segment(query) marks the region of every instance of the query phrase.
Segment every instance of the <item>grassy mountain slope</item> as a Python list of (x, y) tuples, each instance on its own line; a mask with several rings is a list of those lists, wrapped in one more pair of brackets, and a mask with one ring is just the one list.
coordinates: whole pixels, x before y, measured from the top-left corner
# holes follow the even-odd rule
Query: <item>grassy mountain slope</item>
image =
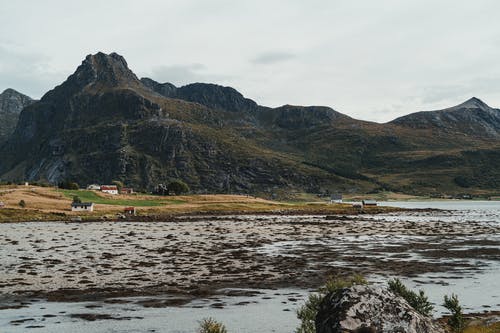
[(500, 174), (500, 140), (496, 135), (496, 111), (473, 99), (456, 108), (439, 112), (440, 123), (429, 113), (415, 114), (384, 124), (356, 120), (327, 107), (312, 106), (308, 107), (287, 105), (277, 108), (261, 107), (232, 88), (199, 83), (178, 88), (168, 83), (161, 84), (149, 79), (138, 79), (120, 55), (99, 53), (87, 57), (72, 76), (22, 112), (16, 130), (0, 151), (0, 178), (10, 180), (47, 180), (51, 182), (70, 179), (82, 184), (119, 180), (136, 187), (148, 189), (174, 178), (182, 178), (197, 192), (285, 193), (330, 191), (361, 192), (388, 189), (418, 194), (475, 192), (498, 193)]

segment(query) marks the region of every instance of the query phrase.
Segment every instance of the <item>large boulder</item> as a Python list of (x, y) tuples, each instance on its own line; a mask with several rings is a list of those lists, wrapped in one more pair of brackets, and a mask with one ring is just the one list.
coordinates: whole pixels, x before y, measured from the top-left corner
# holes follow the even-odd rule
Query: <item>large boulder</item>
[(443, 329), (430, 318), (422, 315), (417, 312), (402, 298), (384, 288), (362, 285), (358, 285), (349, 288), (345, 288), (333, 293), (328, 294), (321, 303), (315, 322), (317, 333), (345, 333), (349, 332), (366, 333), (444, 333)]

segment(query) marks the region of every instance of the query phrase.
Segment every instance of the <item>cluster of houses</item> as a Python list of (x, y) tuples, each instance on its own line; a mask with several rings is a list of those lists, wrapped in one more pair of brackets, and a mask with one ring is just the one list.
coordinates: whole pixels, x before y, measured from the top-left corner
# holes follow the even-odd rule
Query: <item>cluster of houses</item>
[(126, 194), (132, 194), (134, 193), (133, 188), (131, 188), (123, 187), (119, 189), (118, 186), (114, 185), (102, 185), (92, 184), (87, 187), (87, 190), (91, 190), (100, 191), (104, 193), (113, 194), (111, 195)]
[[(115, 185), (102, 185), (92, 184), (87, 186), (87, 190), (101, 191), (101, 192), (113, 195), (124, 194), (130, 194), (134, 193), (133, 188), (129, 188), (125, 187), (119, 188)], [(93, 212), (95, 205), (93, 202), (72, 202), (71, 207), (72, 211), (83, 212)], [(125, 207), (123, 213), (131, 215), (136, 215), (136, 207)]]

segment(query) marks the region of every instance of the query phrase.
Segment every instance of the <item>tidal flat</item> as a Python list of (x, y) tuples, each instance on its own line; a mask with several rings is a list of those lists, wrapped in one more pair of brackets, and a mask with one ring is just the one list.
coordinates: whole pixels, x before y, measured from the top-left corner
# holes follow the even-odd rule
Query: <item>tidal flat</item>
[[(431, 300), (438, 304), (444, 293), (454, 292), (461, 296), (467, 311), (500, 310), (500, 204), (492, 202), (480, 205), (449, 207), (444, 210), (426, 209), (371, 215), (262, 215), (180, 216), (168, 222), (94, 222), (90, 223), (36, 222), (0, 224), (0, 328), (8, 328), (8, 332), (31, 326), (53, 327), (58, 322), (68, 325), (91, 321), (97, 323), (137, 322), (159, 332), (191, 332), (198, 321), (209, 315), (228, 321), (228, 327), (241, 331), (236, 314), (260, 317), (265, 313), (274, 313), (275, 327), (265, 326), (271, 332), (290, 332), (282, 328), (295, 325), (294, 312), (308, 292), (319, 286), (330, 275), (362, 274), (375, 283), (384, 283), (390, 277), (398, 276), (411, 285), (430, 291)], [(150, 324), (150, 316), (168, 321), (175, 317), (177, 324), (166, 330)], [(57, 307), (55, 317), (43, 317), (47, 312), (35, 309)], [(180, 318), (187, 322), (179, 325)], [(69, 309), (61, 311), (61, 305)]]

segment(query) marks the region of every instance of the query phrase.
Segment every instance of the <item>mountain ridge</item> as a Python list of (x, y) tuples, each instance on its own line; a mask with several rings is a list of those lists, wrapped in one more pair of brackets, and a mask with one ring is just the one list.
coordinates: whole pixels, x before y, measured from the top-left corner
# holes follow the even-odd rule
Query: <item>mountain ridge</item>
[[(412, 126), (412, 122), (423, 123), (418, 116), (382, 124), (357, 120), (328, 107), (286, 105), (275, 108), (261, 106), (232, 88), (211, 84), (197, 83), (180, 87), (146, 78), (138, 79), (121, 55), (99, 53), (88, 56), (67, 80), (44, 95), (41, 100), (22, 110), (15, 132), (0, 149), (0, 180), (44, 180), (52, 183), (69, 179), (82, 184), (119, 180), (141, 189), (151, 190), (158, 184), (177, 178), (183, 179), (197, 192), (280, 193), (285, 196), (293, 192), (329, 193), (334, 191), (357, 192), (392, 190), (410, 193), (455, 193), (466, 190), (494, 191), (499, 188), (500, 142), (493, 136), (495, 144), (491, 145), (491, 136), (484, 136), (483, 122), (488, 121), (475, 114), (482, 111), (477, 100), (471, 100), (459, 110), (472, 110), (472, 122), (480, 118), (484, 121), (474, 128), (442, 128), (431, 122), (426, 127)], [(468, 136), (462, 131), (472, 130)]]
[(440, 110), (415, 112), (395, 119), (389, 123), (416, 128), (430, 128), (458, 132), (467, 135), (472, 135), (497, 138), (500, 138), (500, 110), (491, 107), (476, 97), (473, 97), (462, 103), (452, 107)]

